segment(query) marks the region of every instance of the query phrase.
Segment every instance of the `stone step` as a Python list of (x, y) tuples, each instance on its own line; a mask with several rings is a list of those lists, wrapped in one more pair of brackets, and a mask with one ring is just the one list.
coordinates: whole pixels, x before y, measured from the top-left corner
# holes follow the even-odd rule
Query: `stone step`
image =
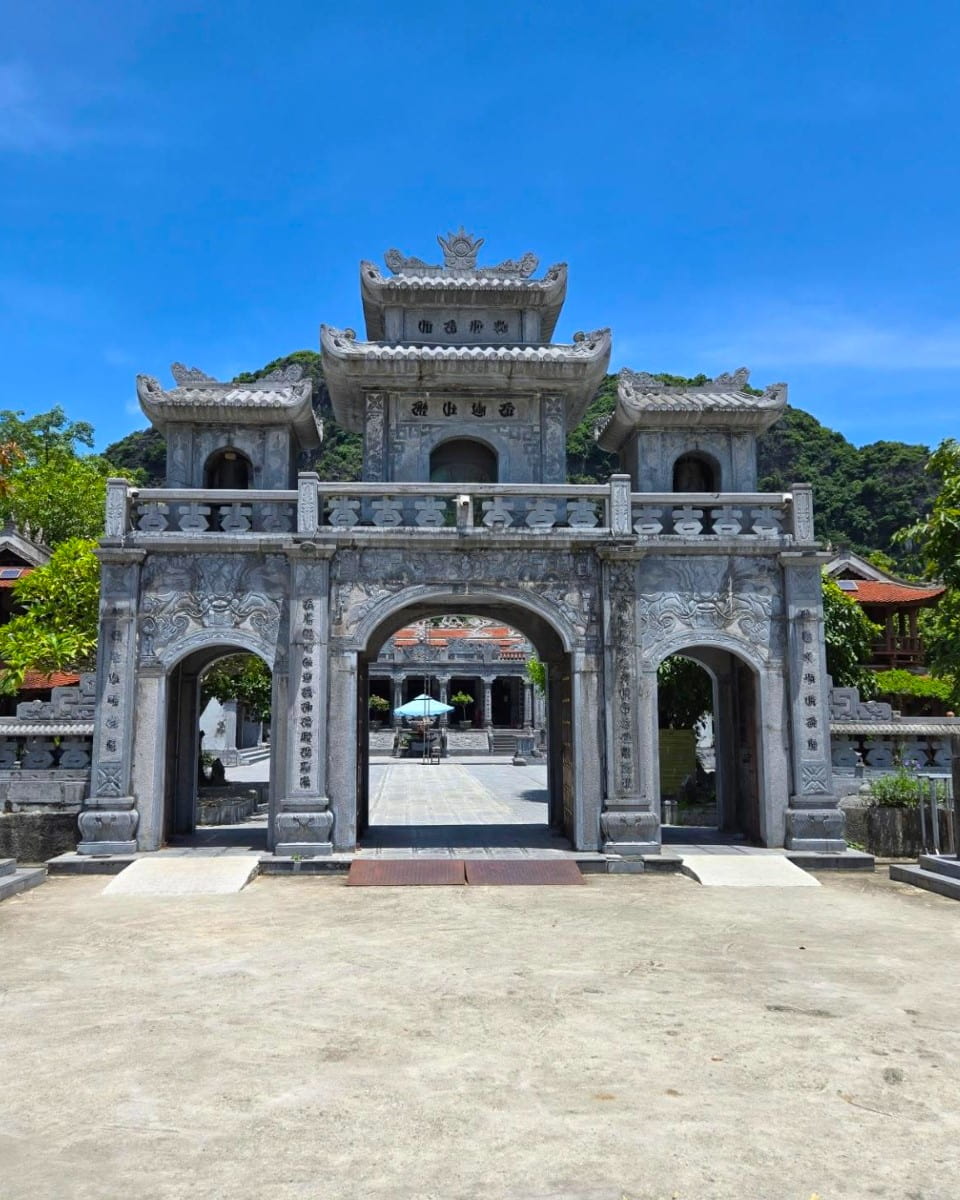
[(951, 856), (920, 854), (919, 859), (920, 868), (954, 878), (960, 879), (960, 860)]
[(927, 870), (918, 866), (902, 864), (891, 864), (889, 870), (891, 880), (907, 883), (953, 899), (960, 900), (960, 879), (935, 871)]
[(16, 861), (11, 858), (0, 859), (0, 877), (13, 874), (16, 870)]
[[(15, 863), (13, 872), (5, 869), (0, 875), (0, 901), (40, 885), (45, 882), (47, 875), (46, 869), (42, 867), (16, 868)], [(14, 860), (0, 860), (0, 864), (4, 865)]]

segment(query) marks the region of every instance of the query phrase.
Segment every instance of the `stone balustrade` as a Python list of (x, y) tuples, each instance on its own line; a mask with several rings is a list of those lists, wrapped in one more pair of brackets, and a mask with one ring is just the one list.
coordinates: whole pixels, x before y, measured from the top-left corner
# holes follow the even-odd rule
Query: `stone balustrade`
[(223, 536), (308, 534), (313, 535), (450, 535), (497, 533), (547, 535), (555, 531), (590, 541), (613, 538), (688, 543), (707, 540), (810, 544), (814, 540), (810, 488), (796, 484), (793, 493), (631, 493), (629, 477), (615, 474), (607, 485), (540, 485), (324, 482), (309, 472), (299, 475), (297, 491), (181, 489), (136, 489), (121, 480), (109, 481), (106, 538)]
[(795, 538), (791, 494), (772, 496), (760, 493), (730, 494), (635, 494), (631, 495), (631, 523), (633, 531), (642, 540), (657, 539), (745, 539), (780, 541), (787, 537)]
[(87, 791), (91, 767), (95, 687), (95, 674), (88, 673), (81, 676), (79, 684), (53, 688), (50, 701), (35, 701), (18, 704), (16, 717), (0, 718), (0, 813), (79, 809)]

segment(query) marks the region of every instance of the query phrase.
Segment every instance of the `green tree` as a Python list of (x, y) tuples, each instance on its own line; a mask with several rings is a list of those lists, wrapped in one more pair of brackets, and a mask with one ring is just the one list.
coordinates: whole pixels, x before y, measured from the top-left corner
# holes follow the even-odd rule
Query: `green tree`
[(929, 514), (903, 529), (898, 536), (900, 542), (916, 549), (922, 556), (927, 572), (944, 583), (948, 589), (935, 608), (925, 610), (921, 615), (921, 628), (928, 661), (934, 675), (951, 683), (950, 701), (955, 706), (960, 704), (960, 443), (951, 438), (941, 443), (930, 459), (927, 468), (930, 475), (940, 483)]
[(547, 678), (545, 666), (538, 656), (533, 656), (527, 660), (525, 666), (525, 672), (528, 679), (534, 686), (538, 692), (543, 696), (546, 692), (546, 682)]
[(876, 692), (875, 675), (863, 665), (869, 659), (872, 646), (882, 632), (881, 627), (870, 620), (858, 603), (845, 593), (831, 577), (823, 575), (824, 632), (827, 670), (836, 687), (858, 687), (863, 698), (871, 698)]
[(704, 713), (712, 711), (713, 703), (713, 691), (711, 677), (701, 665), (680, 655), (672, 655), (663, 661), (658, 668), (658, 711), (660, 728), (691, 729)]
[(266, 720), (270, 717), (272, 698), (272, 677), (269, 667), (257, 656), (249, 654), (229, 655), (218, 661), (205, 675), (202, 685), (202, 696), (206, 698), (213, 697), (222, 702), (237, 701), (260, 720)]
[(25, 610), (0, 628), (0, 692), (10, 694), (18, 691), (28, 668), (44, 671), (89, 669), (94, 663), (97, 636), (100, 565), (93, 552), (95, 544), (92, 540), (74, 538), (62, 542), (54, 551), (49, 562), (18, 581), (14, 587), (14, 599)]
[(54, 547), (69, 539), (89, 539), (98, 537), (103, 531), (107, 479), (118, 472), (105, 458), (97, 456), (78, 457), (62, 449), (56, 449), (38, 461), (22, 462), (11, 471), (5, 489), (0, 494), (0, 522), (11, 518), (20, 528), (29, 529), (33, 536)]
[(56, 406), (51, 410), (28, 418), (22, 410), (0, 410), (0, 444), (13, 443), (18, 447), (25, 461), (32, 463), (41, 462), (58, 453), (77, 454), (79, 445), (91, 450), (94, 443), (93, 426), (87, 422), (70, 422), (61, 406)]

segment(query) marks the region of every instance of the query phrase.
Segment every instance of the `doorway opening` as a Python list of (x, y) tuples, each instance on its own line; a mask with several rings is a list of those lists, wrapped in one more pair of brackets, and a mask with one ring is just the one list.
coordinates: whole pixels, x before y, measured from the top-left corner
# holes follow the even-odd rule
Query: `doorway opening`
[(429, 478), (432, 483), (496, 483), (498, 479), (498, 460), (496, 452), (488, 445), (475, 439), (465, 438), (455, 438), (438, 444), (431, 453)]
[(169, 677), (164, 812), (164, 841), (201, 847), (235, 847), (263, 851), (267, 850), (272, 750), (270, 727), (274, 686), (270, 668), (260, 657), (235, 647), (207, 647), (189, 654), (174, 667)]
[[(358, 714), (358, 841), (363, 848), (515, 846), (569, 849), (573, 826), (570, 753), (559, 730), (564, 711), (570, 712), (570, 670), (559, 636), (542, 618), (507, 602), (472, 603), (470, 612), (461, 610), (462, 598), (441, 604), (434, 602), (395, 613), (372, 636), (360, 663), (360, 710)], [(545, 671), (528, 673), (527, 663), (534, 659), (545, 664)]]
[(665, 843), (743, 839), (761, 843), (762, 758), (757, 674), (740, 655), (713, 647), (695, 646), (685, 648), (663, 660), (658, 671), (659, 767), (663, 837)]

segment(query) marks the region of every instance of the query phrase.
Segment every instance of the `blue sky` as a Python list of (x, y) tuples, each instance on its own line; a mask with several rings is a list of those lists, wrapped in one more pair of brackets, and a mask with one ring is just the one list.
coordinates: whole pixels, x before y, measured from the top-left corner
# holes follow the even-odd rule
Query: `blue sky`
[(933, 443), (958, 432), (960, 369), (960, 72), (960, 7), (954, 3), (808, 2), (478, 4), (253, 2), (35, 0), (5, 6), (0, 25), (0, 406), (38, 412), (58, 402), (96, 427), (100, 446), (145, 423), (135, 403), (134, 375), (143, 371), (169, 381), (168, 364), (179, 359), (225, 379), (297, 348), (317, 348), (319, 322), (362, 328), (357, 264), (392, 247), (437, 261), (436, 235), (462, 224), (484, 238), (487, 262), (537, 252), (543, 267), (562, 259), (570, 264), (568, 299), (556, 336), (612, 325), (615, 367), (711, 374), (748, 364), (756, 384), (787, 379), (792, 401), (859, 443), (886, 438)]

